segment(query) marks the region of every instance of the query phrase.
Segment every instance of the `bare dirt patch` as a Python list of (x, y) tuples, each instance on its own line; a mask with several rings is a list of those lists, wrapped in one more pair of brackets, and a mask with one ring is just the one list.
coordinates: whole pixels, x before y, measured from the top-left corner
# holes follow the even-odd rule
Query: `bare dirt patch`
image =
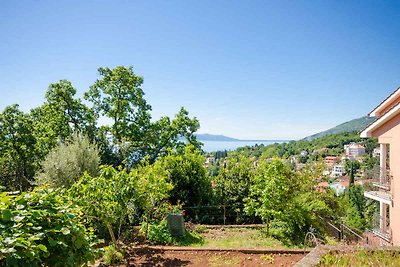
[(178, 266), (209, 267), (230, 266), (292, 266), (302, 258), (305, 256), (302, 254), (252, 254), (233, 251), (168, 251), (146, 248), (136, 248), (129, 251), (126, 264), (118, 266), (135, 266), (139, 267), (146, 266), (169, 266), (173, 267)]

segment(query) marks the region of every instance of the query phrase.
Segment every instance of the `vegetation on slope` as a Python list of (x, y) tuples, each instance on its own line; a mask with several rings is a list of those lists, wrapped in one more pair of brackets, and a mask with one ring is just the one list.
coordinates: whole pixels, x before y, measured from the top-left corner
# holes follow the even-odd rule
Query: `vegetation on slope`
[(373, 121), (374, 121), (375, 118), (366, 116), (356, 119), (343, 123), (325, 131), (306, 137), (305, 140), (311, 140), (328, 135), (347, 132), (354, 132), (354, 131), (358, 132), (362, 130)]

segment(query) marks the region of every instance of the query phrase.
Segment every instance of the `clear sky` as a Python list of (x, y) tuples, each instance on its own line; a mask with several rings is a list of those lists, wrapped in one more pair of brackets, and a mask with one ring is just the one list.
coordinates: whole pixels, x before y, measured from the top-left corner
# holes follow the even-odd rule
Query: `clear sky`
[(312, 1), (254, 1), (190, 0), (172, 1), (18, 1), (0, 1), (0, 110), (16, 102), (25, 112), (41, 104), (48, 85), (61, 79), (69, 79), (77, 89), (79, 98), (98, 77), (97, 68), (101, 66), (114, 67), (118, 65), (133, 66), (136, 74), (144, 77), (143, 88), (146, 100), (153, 106), (152, 116), (156, 119), (163, 115), (172, 116), (183, 106), (201, 121), (201, 133), (221, 134), (244, 139), (297, 139), (365, 115), (400, 85), (400, 1)]

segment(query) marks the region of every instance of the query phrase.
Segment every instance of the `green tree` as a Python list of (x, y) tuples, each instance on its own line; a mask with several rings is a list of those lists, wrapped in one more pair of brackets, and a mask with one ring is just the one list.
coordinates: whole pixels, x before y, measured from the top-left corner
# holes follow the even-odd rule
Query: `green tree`
[(67, 137), (71, 136), (71, 132), (80, 132), (89, 136), (93, 136), (95, 126), (94, 125), (95, 119), (93, 111), (86, 106), (82, 102), (79, 98), (75, 99), (76, 89), (72, 85), (70, 81), (66, 80), (61, 80), (57, 83), (51, 84), (48, 89), (45, 95), (46, 100), (48, 105), (52, 108), (54, 112), (54, 116), (59, 120), (60, 124), (64, 122), (64, 126), (71, 128), (65, 131), (71, 131)]
[(151, 107), (144, 98), (144, 93), (141, 87), (144, 78), (133, 73), (133, 67), (125, 68), (127, 67), (119, 66), (113, 69), (107, 67), (98, 69), (101, 79), (96, 81), (85, 94), (85, 98), (93, 103), (93, 107), (97, 114), (105, 116), (112, 119), (113, 123), (110, 128), (116, 143), (120, 144), (124, 141), (132, 142), (134, 146), (138, 146), (143, 139), (143, 135), (147, 132), (147, 128), (150, 124), (150, 113)]
[(7, 107), (0, 115), (0, 173), (1, 185), (6, 187), (7, 190), (27, 190), (31, 185), (35, 172), (38, 167), (38, 154), (36, 148), (36, 139), (33, 132), (32, 121), (28, 115), (19, 110), (19, 105), (13, 105)]
[(40, 185), (49, 184), (55, 187), (64, 187), (68, 188), (86, 172), (92, 176), (97, 176), (100, 162), (99, 153), (97, 147), (90, 142), (88, 138), (76, 134), (70, 142), (63, 143), (51, 150), (42, 163), (42, 172), (36, 176), (36, 183)]
[(100, 236), (104, 237), (106, 232), (108, 232), (114, 244), (119, 236), (122, 228), (129, 218), (132, 220), (141, 212), (145, 214), (149, 214), (149, 210), (155, 206), (163, 199), (167, 198), (172, 186), (167, 180), (167, 176), (165, 170), (158, 165), (151, 165), (144, 163), (129, 173), (122, 169), (117, 170), (110, 166), (103, 166), (98, 177), (93, 177), (86, 173), (70, 188), (69, 194), (82, 209), (88, 217), (91, 224), (95, 226)]
[(250, 187), (250, 193), (249, 197), (245, 199), (245, 211), (250, 215), (260, 216), (266, 224), (268, 230), (271, 221), (276, 218), (281, 218), (286, 209), (287, 205), (293, 198), (295, 192), (297, 192), (299, 186), (297, 176), (291, 169), (280, 161), (276, 159), (269, 163), (262, 162), (254, 177), (254, 181)]
[[(214, 187), (217, 203), (222, 205), (227, 206), (228, 214), (231, 214), (237, 212), (242, 211), (244, 206), (244, 199), (250, 195), (250, 187), (254, 178), (256, 161), (252, 160), (241, 155), (235, 159), (231, 157), (227, 159), (228, 163), (226, 167), (221, 169), (218, 174), (213, 180)], [(246, 218), (241, 217), (237, 219), (243, 222)]]
[(170, 193), (169, 199), (172, 204), (177, 204), (180, 202), (185, 204), (185, 206), (195, 206), (208, 204), (211, 199), (212, 194), (211, 187), (211, 180), (207, 177), (205, 168), (203, 165), (205, 161), (204, 157), (191, 144), (185, 147), (183, 154), (175, 153), (171, 153), (163, 158), (159, 159), (161, 166), (167, 171), (169, 180), (173, 185), (174, 187)]
[(94, 112), (85, 105), (79, 98), (75, 98), (76, 90), (68, 80), (61, 80), (58, 82), (50, 85), (47, 90), (45, 96), (46, 101), (43, 105), (32, 110), (30, 114), (33, 122), (35, 137), (37, 140), (37, 148), (41, 155), (42, 160), (52, 148), (72, 137), (74, 133), (76, 134), (80, 133), (86, 135), (92, 140), (94, 140), (96, 130), (95, 123), (95, 117)]
[(250, 215), (260, 216), (266, 224), (267, 233), (272, 225), (273, 234), (287, 242), (297, 244), (303, 241), (304, 236), (311, 226), (323, 231), (320, 219), (329, 217), (333, 209), (336, 205), (332, 198), (323, 193), (316, 192), (313, 186), (315, 179), (310, 173), (311, 168), (300, 173), (294, 172), (286, 164), (276, 159), (268, 163), (262, 162), (254, 178), (254, 181), (250, 187), (250, 193), (249, 197), (245, 199), (245, 211)]
[(361, 166), (359, 162), (354, 160), (355, 161), (347, 160), (345, 162), (345, 168), (346, 172), (349, 176), (349, 185), (354, 185), (355, 176), (358, 170)]
[(202, 145), (197, 139), (194, 133), (199, 129), (200, 125), (196, 118), (190, 118), (188, 112), (182, 107), (173, 120), (166, 116), (161, 118), (150, 126), (150, 130), (146, 138), (146, 142), (144, 143), (148, 146), (143, 148), (143, 156), (148, 156), (151, 162), (153, 162), (158, 158), (167, 155), (171, 150), (183, 154), (185, 146), (189, 144), (194, 146), (195, 149), (200, 150)]

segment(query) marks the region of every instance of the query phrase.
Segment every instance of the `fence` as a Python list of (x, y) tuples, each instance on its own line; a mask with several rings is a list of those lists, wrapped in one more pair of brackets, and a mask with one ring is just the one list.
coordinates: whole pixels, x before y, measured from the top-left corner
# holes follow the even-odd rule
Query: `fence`
[(242, 205), (231, 206), (225, 205), (204, 205), (200, 206), (184, 207), (185, 213), (185, 220), (203, 224), (219, 225), (242, 224), (254, 224), (261, 223), (261, 219), (254, 216), (250, 216), (246, 215), (243, 209), (245, 207)]
[(369, 244), (368, 243), (368, 239), (364, 237), (363, 238), (363, 233), (355, 231), (346, 225), (342, 223), (340, 223), (336, 225), (332, 222), (326, 220), (321, 217), (320, 216), (321, 222), (322, 222), (326, 232), (332, 237), (334, 238), (338, 241), (343, 241), (347, 243)]

